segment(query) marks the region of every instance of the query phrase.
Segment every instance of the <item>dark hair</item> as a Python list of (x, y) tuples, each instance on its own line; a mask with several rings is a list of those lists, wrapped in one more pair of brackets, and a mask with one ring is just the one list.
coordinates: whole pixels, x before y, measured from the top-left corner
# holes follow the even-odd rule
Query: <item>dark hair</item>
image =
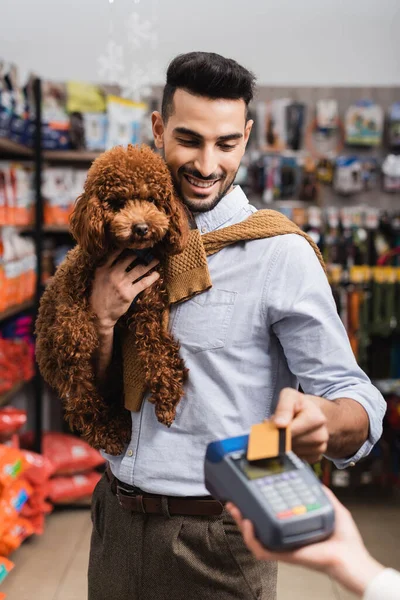
[(178, 88), (183, 89), (195, 95), (206, 97), (212, 99), (243, 99), (247, 107), (253, 98), (256, 80), (255, 75), (233, 60), (214, 53), (200, 52), (193, 52), (179, 55), (168, 66), (166, 84), (163, 92), (162, 107), (162, 117), (165, 123), (172, 114), (173, 100), (175, 92)]

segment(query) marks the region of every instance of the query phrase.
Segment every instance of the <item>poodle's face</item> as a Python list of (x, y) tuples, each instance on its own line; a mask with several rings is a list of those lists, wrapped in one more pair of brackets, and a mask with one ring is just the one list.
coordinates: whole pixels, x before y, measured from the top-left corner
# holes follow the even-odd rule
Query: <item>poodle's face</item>
[(126, 149), (118, 147), (104, 153), (93, 163), (86, 180), (84, 192), (78, 201), (71, 219), (71, 231), (82, 248), (90, 254), (97, 257), (105, 257), (111, 250), (120, 248), (141, 249), (151, 247), (162, 241), (167, 251), (174, 253), (180, 252), (185, 244), (187, 235), (187, 220), (180, 203), (175, 197), (170, 174), (163, 160), (148, 148), (130, 146)]
[(139, 249), (151, 247), (162, 240), (168, 231), (169, 223), (169, 218), (162, 208), (162, 200), (152, 188), (151, 184), (146, 184), (144, 179), (140, 189), (126, 182), (125, 193), (105, 195), (102, 200), (107, 228), (111, 236), (112, 246), (135, 249)]

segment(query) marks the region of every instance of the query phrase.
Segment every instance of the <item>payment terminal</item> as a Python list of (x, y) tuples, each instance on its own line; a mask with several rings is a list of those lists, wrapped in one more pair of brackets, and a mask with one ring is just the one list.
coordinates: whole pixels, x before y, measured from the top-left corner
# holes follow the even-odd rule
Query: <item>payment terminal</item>
[(320, 483), (310, 466), (297, 457), (292, 451), (284, 452), (272, 457), (248, 461), (247, 454), (249, 435), (214, 442), (208, 445), (205, 461), (205, 480), (206, 486), (212, 496), (221, 501), (231, 501), (238, 507), (244, 517), (253, 522), (256, 535), (262, 544), (271, 550), (282, 551), (319, 541), (329, 537), (334, 528), (334, 510)]

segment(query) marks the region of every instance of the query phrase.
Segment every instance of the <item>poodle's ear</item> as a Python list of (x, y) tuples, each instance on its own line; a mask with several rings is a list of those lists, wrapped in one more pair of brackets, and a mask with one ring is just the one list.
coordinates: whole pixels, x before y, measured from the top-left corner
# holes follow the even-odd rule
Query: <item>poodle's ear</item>
[(184, 207), (178, 198), (171, 192), (169, 203), (163, 207), (169, 219), (169, 226), (168, 231), (164, 239), (164, 243), (168, 251), (172, 254), (179, 254), (185, 247), (188, 239), (189, 229), (189, 220)]
[(77, 200), (72, 214), (70, 220), (70, 230), (74, 238), (85, 252), (94, 258), (99, 258), (104, 255), (107, 250), (106, 245), (105, 234), (104, 213), (99, 200), (96, 196), (89, 198), (84, 192)]

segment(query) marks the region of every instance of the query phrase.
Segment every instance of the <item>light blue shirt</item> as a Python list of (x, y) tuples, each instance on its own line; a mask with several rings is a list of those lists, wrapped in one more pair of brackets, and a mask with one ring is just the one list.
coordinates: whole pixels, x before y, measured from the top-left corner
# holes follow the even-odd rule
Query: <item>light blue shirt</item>
[[(213, 286), (210, 290), (171, 308), (170, 331), (181, 342), (181, 354), (190, 371), (185, 394), (179, 405), (174, 423), (169, 429), (157, 421), (152, 404), (144, 400), (140, 413), (132, 413), (132, 441), (120, 457), (106, 456), (116, 477), (147, 492), (180, 496), (199, 496), (208, 494), (204, 484), (203, 468), (206, 446), (211, 441), (248, 433), (252, 425), (273, 414), (283, 387), (297, 388), (299, 383), (306, 393), (332, 400), (342, 397), (350, 398), (360, 403), (368, 413), (370, 424), (369, 438), (353, 457), (334, 461), (337, 466), (344, 467), (368, 454), (381, 435), (386, 405), (381, 395), (356, 363), (345, 329), (338, 315), (329, 283), (310, 244), (299, 235), (289, 234), (272, 238), (236, 243), (207, 258)], [(196, 215), (196, 223), (202, 234), (243, 221), (254, 211), (240, 187), (236, 187), (212, 211)]]

